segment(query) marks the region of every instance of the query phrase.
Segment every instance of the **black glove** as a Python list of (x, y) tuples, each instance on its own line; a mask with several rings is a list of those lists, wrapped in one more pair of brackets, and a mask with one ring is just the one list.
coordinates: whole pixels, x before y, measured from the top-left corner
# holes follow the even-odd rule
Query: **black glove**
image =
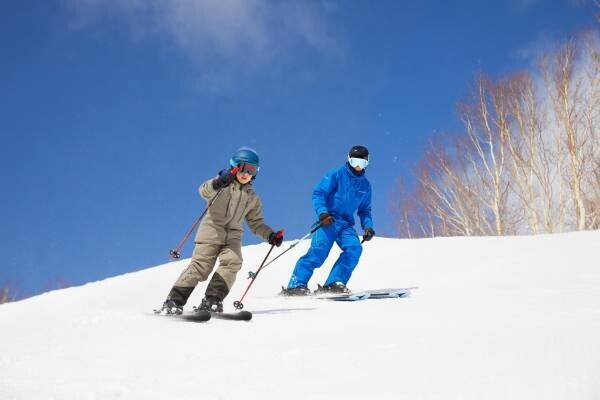
[(234, 180), (235, 179), (235, 175), (232, 171), (228, 169), (223, 169), (225, 170), (220, 171), (218, 177), (212, 180), (212, 186), (214, 190), (219, 190), (230, 185)]
[(321, 226), (327, 226), (333, 223), (334, 222), (334, 218), (330, 214), (326, 212), (319, 215), (319, 219)]
[(276, 232), (272, 232), (269, 236), (268, 241), (268, 243), (275, 246), (280, 247), (283, 241), (283, 236), (284, 230), (282, 229)]
[(363, 237), (363, 241), (369, 241), (375, 236), (375, 232), (372, 228), (368, 227), (364, 230)]

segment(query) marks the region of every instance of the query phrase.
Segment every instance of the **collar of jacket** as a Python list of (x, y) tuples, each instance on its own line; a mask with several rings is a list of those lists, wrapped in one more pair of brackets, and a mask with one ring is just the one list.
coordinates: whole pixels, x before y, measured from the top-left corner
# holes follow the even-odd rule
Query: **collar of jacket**
[(350, 162), (346, 162), (347, 171), (348, 169), (352, 174), (353, 175), (357, 177), (363, 176), (365, 173), (366, 169), (361, 170), (360, 172), (356, 172), (353, 167), (348, 163)]
[(236, 178), (233, 183), (235, 186), (241, 190), (246, 190), (252, 188), (252, 181), (249, 182), (245, 184), (241, 184)]

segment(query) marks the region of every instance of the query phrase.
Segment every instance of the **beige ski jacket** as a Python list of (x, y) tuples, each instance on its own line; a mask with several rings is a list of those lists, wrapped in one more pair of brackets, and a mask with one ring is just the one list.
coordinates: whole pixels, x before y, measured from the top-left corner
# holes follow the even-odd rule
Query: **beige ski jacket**
[[(243, 230), (243, 220), (246, 220), (251, 231), (268, 242), (269, 236), (273, 231), (264, 221), (261, 201), (250, 183), (242, 185), (236, 180), (232, 184), (222, 189), (222, 191), (207, 211), (198, 229), (195, 239), (195, 243), (228, 244), (234, 241), (241, 241)], [(212, 187), (212, 179), (203, 183), (199, 188), (200, 196), (209, 202), (219, 192)]]

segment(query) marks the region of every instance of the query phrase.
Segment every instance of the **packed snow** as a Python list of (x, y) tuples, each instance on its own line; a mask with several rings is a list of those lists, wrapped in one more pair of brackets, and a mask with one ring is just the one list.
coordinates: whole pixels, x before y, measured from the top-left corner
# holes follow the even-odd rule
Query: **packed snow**
[[(365, 244), (363, 256), (348, 286), (354, 290), (394, 287), (415, 287), (408, 298), (341, 303), (311, 298), (284, 298), (277, 296), (282, 284), (286, 284), (296, 259), (307, 250), (309, 242), (305, 240), (262, 272), (243, 303), (254, 315), (251, 322), (214, 320), (204, 323), (193, 323), (151, 314), (161, 304), (187, 259), (76, 287), (51, 292), (18, 302), (0, 305), (0, 400), (170, 399), (412, 399), (600, 399), (600, 231), (539, 236), (449, 238), (410, 240), (377, 238)], [(268, 250), (268, 244), (243, 247), (244, 266), (225, 304), (229, 310), (247, 286), (247, 272), (256, 269)], [(334, 248), (325, 265), (315, 273), (310, 287), (323, 282), (339, 251)], [(206, 282), (199, 284), (186, 307), (187, 311), (200, 302)], [(277, 255), (293, 242), (286, 242), (272, 254)]]

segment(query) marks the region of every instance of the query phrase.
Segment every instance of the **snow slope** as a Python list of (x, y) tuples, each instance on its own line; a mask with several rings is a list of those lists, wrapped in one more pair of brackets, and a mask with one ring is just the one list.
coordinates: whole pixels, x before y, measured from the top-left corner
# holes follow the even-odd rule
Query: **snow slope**
[[(164, 265), (86, 285), (47, 293), (24, 301), (0, 306), (0, 400), (163, 399), (436, 399), (600, 399), (600, 231), (531, 237), (404, 240), (377, 238), (366, 244), (360, 264), (349, 285), (353, 290), (395, 286), (417, 286), (410, 298), (341, 303), (312, 299), (288, 299), (275, 296), (281, 285), (286, 283), (295, 260), (307, 249), (305, 241), (262, 272), (244, 303), (255, 314), (252, 322), (210, 321), (200, 325), (151, 315), (152, 308), (159, 306), (187, 260)], [(245, 266), (225, 305), (229, 308), (245, 288), (247, 271), (254, 270), (267, 252), (267, 245), (244, 247)], [(311, 285), (323, 281), (338, 252), (334, 250), (324, 267), (317, 271)], [(196, 288), (188, 306), (199, 303), (205, 283)], [(273, 253), (282, 251), (290, 241)]]

